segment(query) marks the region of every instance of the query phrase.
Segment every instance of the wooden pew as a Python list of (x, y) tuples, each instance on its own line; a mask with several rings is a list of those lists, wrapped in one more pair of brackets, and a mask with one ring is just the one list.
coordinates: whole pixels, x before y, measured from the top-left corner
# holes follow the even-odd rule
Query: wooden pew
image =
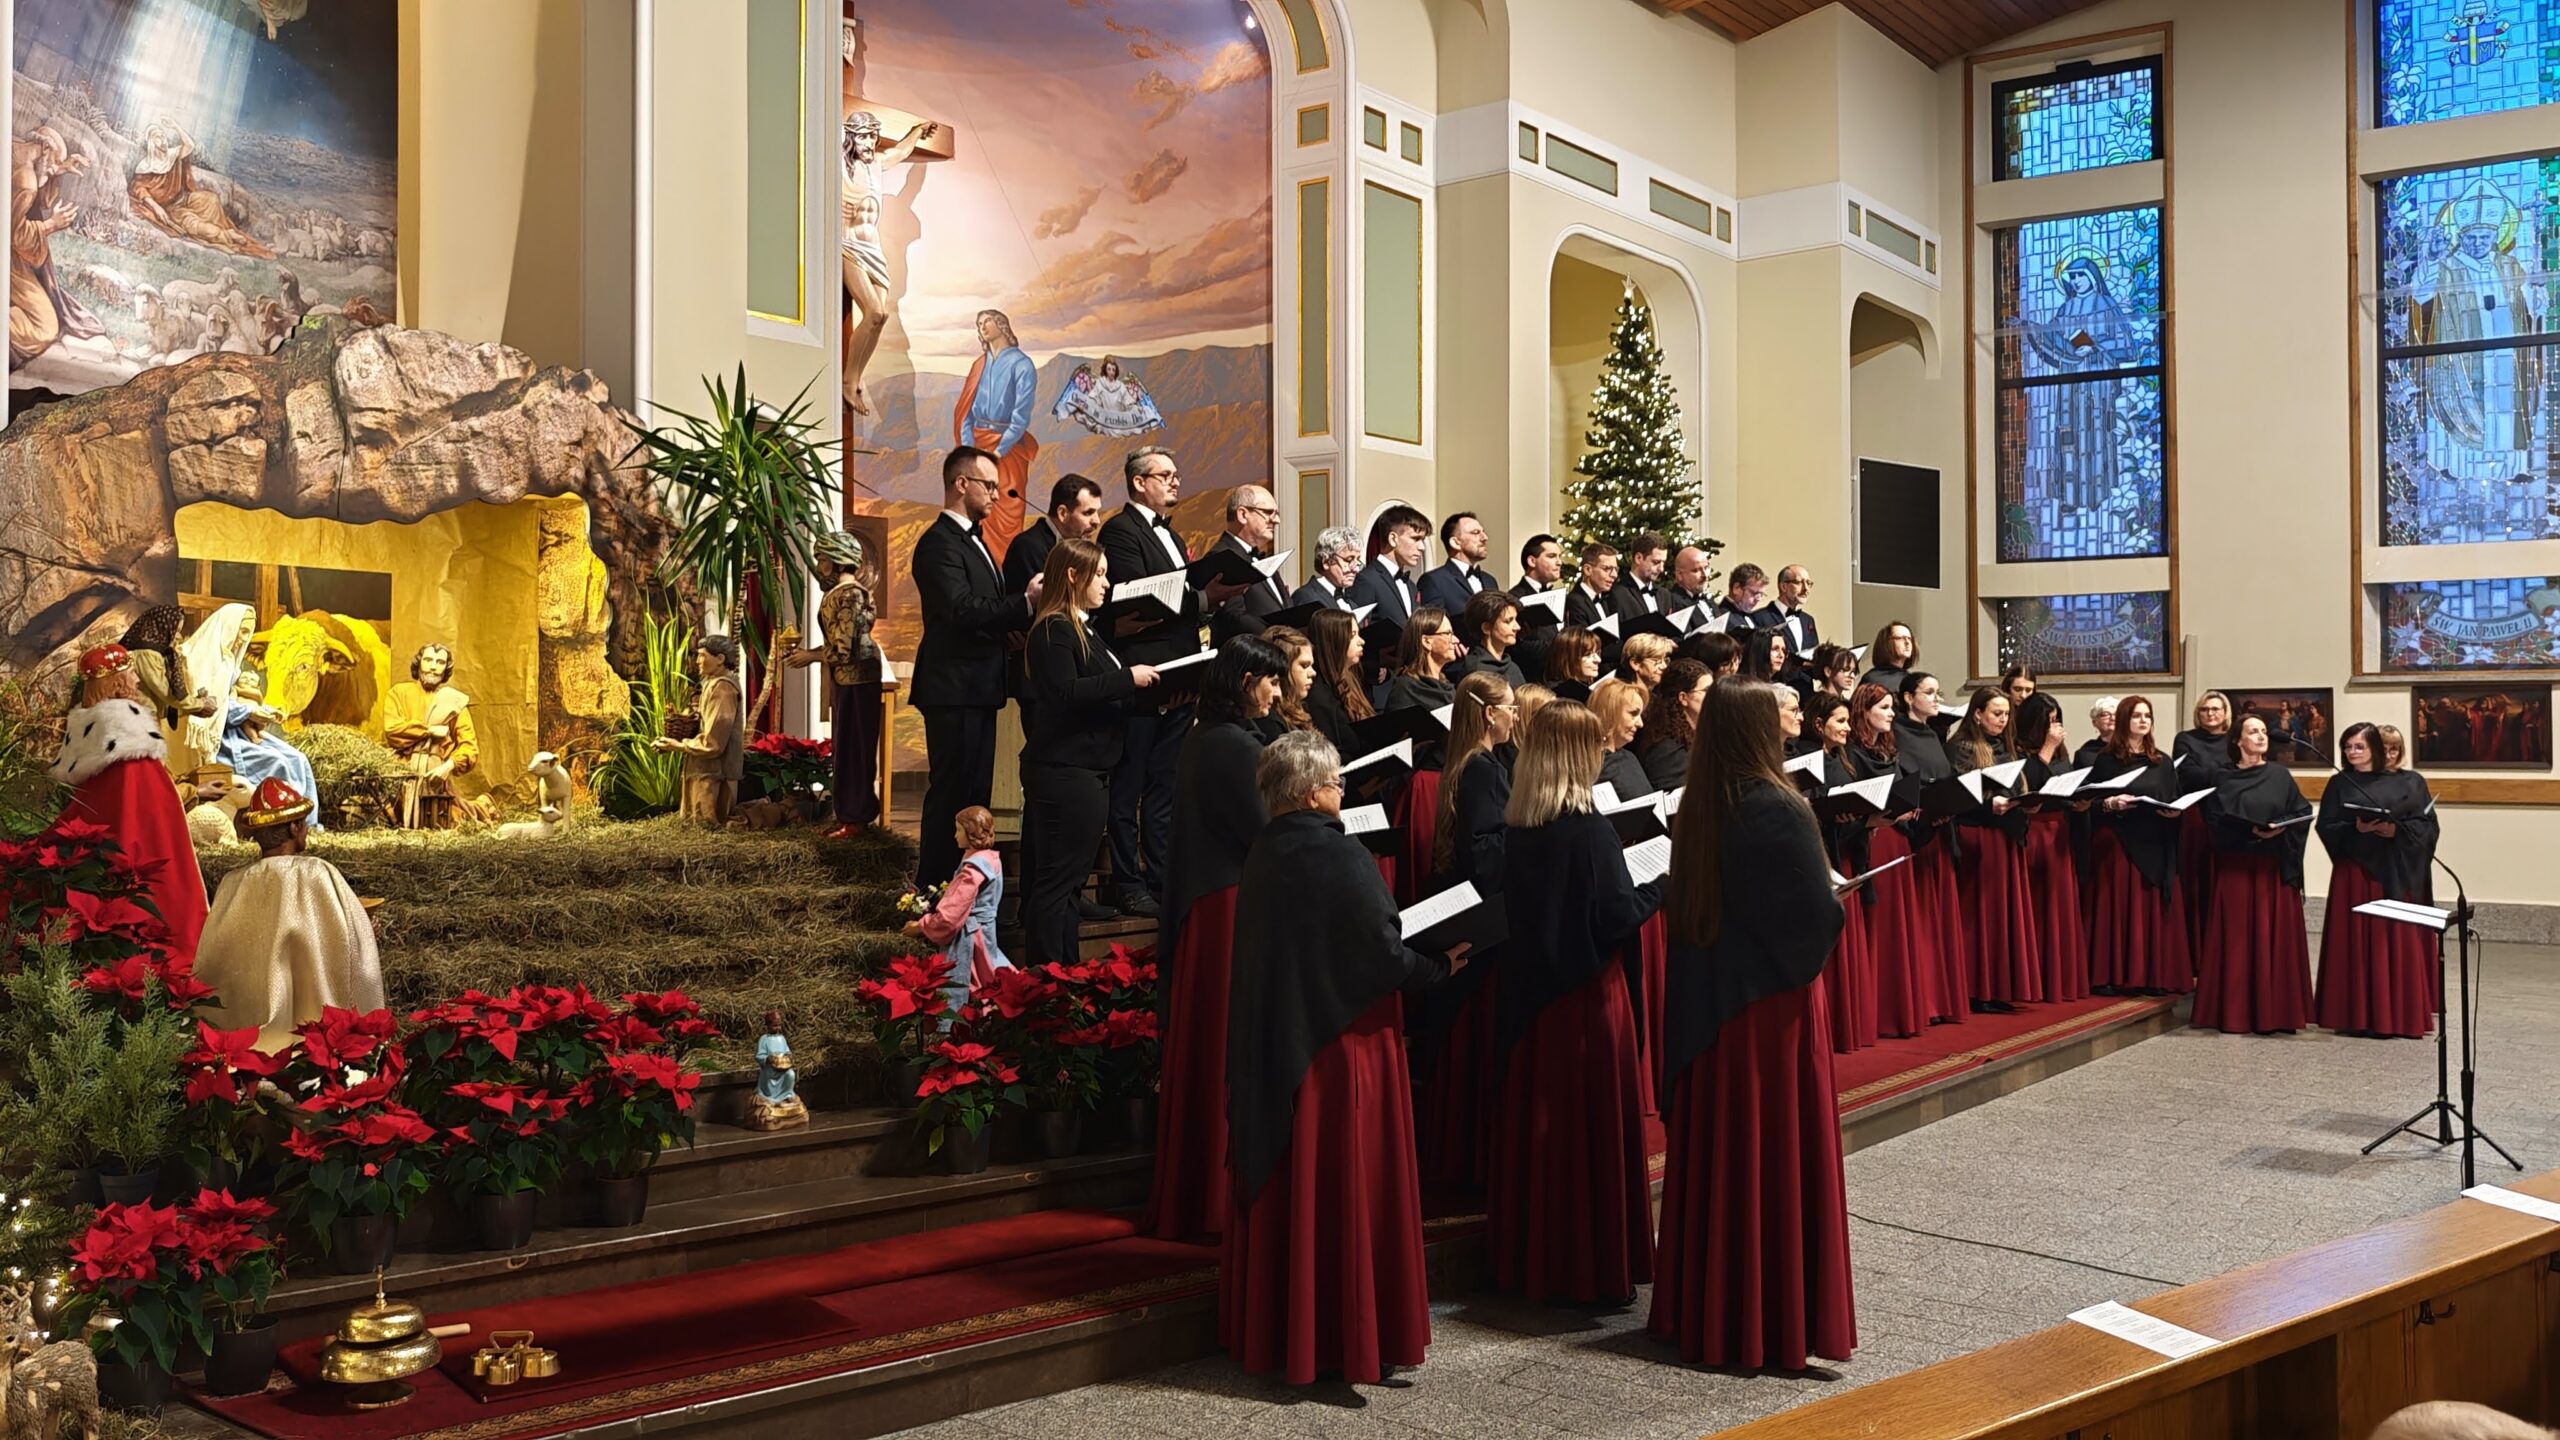
[[(2424, 1399), (2470, 1400), (2549, 1426), (2560, 1420), (2560, 1225), (2467, 1198), (2375, 1229), (2134, 1302), (2133, 1308), (2225, 1343), (2176, 1361), (2072, 1322), (1725, 1431), (1721, 1440), (2362, 1440), (2392, 1411)], [(2539, 1199), (2560, 1200), (2560, 1170), (2507, 1187)]]

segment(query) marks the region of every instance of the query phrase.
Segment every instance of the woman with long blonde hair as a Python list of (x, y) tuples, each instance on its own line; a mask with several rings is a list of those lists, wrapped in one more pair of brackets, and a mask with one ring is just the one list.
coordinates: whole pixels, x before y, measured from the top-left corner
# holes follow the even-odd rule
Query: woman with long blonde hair
[(1487, 1208), (1495, 1284), (1537, 1300), (1624, 1303), (1651, 1275), (1652, 1227), (1636, 1025), (1618, 955), (1661, 904), (1663, 880), (1632, 883), (1618, 833), (1591, 803), (1602, 757), (1600, 721), (1583, 706), (1555, 702), (1523, 734), (1506, 814), (1503, 893), (1508, 914), (1495, 1041), (1503, 1078), (1495, 1128)]
[(1072, 964), (1077, 958), (1081, 920), (1075, 902), (1107, 827), (1110, 774), (1121, 758), (1126, 703), (1157, 680), (1152, 666), (1124, 666), (1087, 629), (1087, 618), (1109, 592), (1108, 562), (1098, 544), (1073, 538), (1059, 540), (1044, 565), (1042, 598), (1026, 641), (1025, 658), (1031, 725), (1021, 756), (1025, 833), (1030, 839), (1023, 922), (1033, 962)]
[[(1484, 1184), (1490, 1154), (1494, 1074), (1494, 954), (1477, 953), (1466, 970), (1415, 1006), (1413, 1022), (1417, 1153), (1424, 1179), (1468, 1186)], [(1512, 789), (1518, 714), (1513, 690), (1496, 670), (1479, 670), (1458, 683), (1439, 795), (1431, 894), (1467, 882), (1481, 894), (1498, 893), (1503, 883), (1504, 815)]]
[(1635, 799), (1657, 791), (1634, 748), (1650, 698), (1648, 688), (1637, 682), (1612, 678), (1601, 682), (1591, 693), (1586, 706), (1602, 725), (1603, 759), (1599, 779), (1609, 784), (1619, 800)]

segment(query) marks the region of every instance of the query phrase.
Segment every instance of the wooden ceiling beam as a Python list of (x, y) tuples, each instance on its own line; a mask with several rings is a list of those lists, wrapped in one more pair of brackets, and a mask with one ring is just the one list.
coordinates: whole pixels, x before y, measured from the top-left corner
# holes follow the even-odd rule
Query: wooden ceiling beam
[(1850, 9), (1874, 19), (1879, 13), (1892, 15), (1904, 33), (1918, 38), (1920, 45), (1904, 42), (1933, 65), (1941, 64), (1971, 48), (1965, 35), (1942, 14), (1935, 13), (1945, 8), (1922, 0), (1851, 0)]

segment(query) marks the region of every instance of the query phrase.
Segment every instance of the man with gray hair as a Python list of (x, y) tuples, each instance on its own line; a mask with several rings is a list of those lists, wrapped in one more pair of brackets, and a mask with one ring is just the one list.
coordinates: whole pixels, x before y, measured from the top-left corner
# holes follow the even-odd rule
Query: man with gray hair
[[(1272, 492), (1262, 486), (1249, 484), (1232, 489), (1225, 504), (1225, 531), (1209, 552), (1232, 551), (1253, 562), (1271, 558), (1280, 515)], [(1290, 598), (1286, 584), (1275, 574), (1248, 583), (1244, 591), (1218, 608), (1212, 617), (1212, 643), (1221, 644), (1238, 634), (1260, 633), (1273, 613), (1287, 607)]]
[(1320, 532), (1310, 562), (1311, 578), (1290, 597), (1291, 606), (1319, 605), (1346, 610), (1357, 608), (1349, 594), (1362, 566), (1361, 541), (1357, 529), (1338, 525)]
[[(1408, 1073), (1401, 1037), (1401, 994), (1443, 979), (1455, 963), (1405, 946), (1395, 904), (1370, 852), (1342, 828), (1340, 756), (1320, 734), (1294, 730), (1273, 741), (1257, 764), (1256, 781), (1270, 815), (1247, 854), (1237, 891), (1227, 1057), (1228, 1168), (1235, 1200), (1223, 1239), (1229, 1254), (1250, 1262), (1220, 1267), (1220, 1313), (1239, 1319), (1225, 1338), (1246, 1370), (1310, 1384), (1321, 1366), (1353, 1384), (1377, 1383), (1387, 1368), (1420, 1364), (1430, 1335)], [(1291, 1347), (1289, 1336), (1375, 1337), (1361, 1346)], [(1364, 1286), (1316, 1287), (1294, 1283), (1305, 1276), (1371, 1276)]]

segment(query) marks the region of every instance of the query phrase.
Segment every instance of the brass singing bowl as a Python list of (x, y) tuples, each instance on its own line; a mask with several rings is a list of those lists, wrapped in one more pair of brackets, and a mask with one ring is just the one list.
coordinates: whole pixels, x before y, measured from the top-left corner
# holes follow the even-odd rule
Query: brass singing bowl
[(370, 1345), (353, 1343), (345, 1338), (333, 1341), (321, 1348), (319, 1377), (334, 1384), (360, 1385), (403, 1379), (432, 1369), (442, 1360), (442, 1344), (434, 1335), (421, 1332), (409, 1337)]

